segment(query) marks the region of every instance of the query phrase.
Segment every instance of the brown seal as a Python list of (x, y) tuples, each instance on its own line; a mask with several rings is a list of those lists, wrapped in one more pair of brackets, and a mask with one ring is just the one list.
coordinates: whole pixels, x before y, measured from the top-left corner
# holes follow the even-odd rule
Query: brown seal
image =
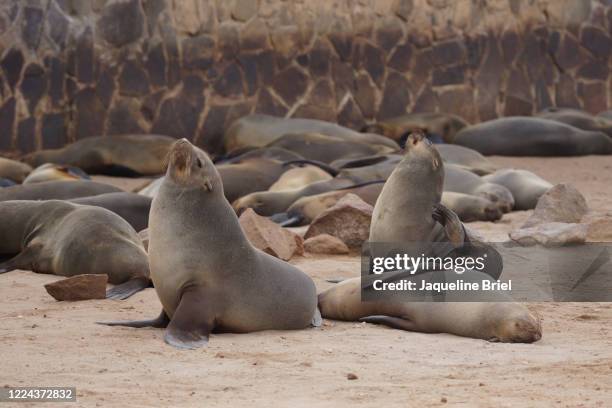
[(31, 166), (27, 164), (18, 161), (0, 157), (0, 178), (10, 180), (16, 183), (22, 183), (28, 175), (33, 170)]
[(437, 135), (446, 143), (452, 143), (456, 133), (465, 127), (469, 125), (465, 120), (455, 115), (446, 113), (423, 112), (421, 113), (409, 113), (380, 121), (372, 125), (368, 125), (361, 130), (364, 131), (382, 134), (390, 138), (403, 145), (408, 135), (416, 130), (422, 130), (427, 134)]
[(113, 212), (125, 220), (133, 227), (135, 231), (140, 232), (148, 227), (149, 214), (152, 200), (151, 198), (143, 195), (127, 192), (116, 192), (72, 199), (69, 201), (78, 204), (101, 207)]
[(107, 184), (90, 181), (77, 180), (79, 181), (51, 181), (22, 185), (13, 186), (0, 189), (0, 202), (12, 200), (66, 200), (80, 197), (84, 197), (115, 192), (120, 192), (123, 190)]
[(91, 178), (80, 169), (72, 166), (62, 165), (48, 163), (40, 166), (33, 170), (26, 178), (23, 182), (23, 184), (27, 184), (51, 181), (64, 181), (87, 180)]
[[(400, 299), (384, 299), (369, 301), (361, 301), (362, 278), (353, 278), (342, 282), (319, 294), (319, 306), (322, 316), (329, 319), (349, 321), (359, 321), (385, 325), (404, 330), (428, 333), (447, 333), (495, 342), (518, 342), (529, 343), (537, 341), (541, 338), (542, 332), (540, 320), (523, 305), (516, 303), (508, 302), (503, 293), (495, 293), (495, 296), (506, 301), (502, 302), (453, 302), (451, 298), (444, 302), (411, 301), (407, 294), (402, 294)], [(491, 280), (488, 275), (473, 271), (472, 279)], [(426, 274), (433, 275), (433, 271)]]
[(149, 286), (149, 269), (147, 255), (139, 237), (130, 225), (119, 216), (102, 208), (80, 205), (58, 200), (42, 201), (16, 201), (0, 202), (0, 220), (3, 237), (0, 243), (0, 254), (13, 257), (0, 265), (0, 274), (17, 269), (31, 270), (38, 273), (54, 274), (67, 277), (82, 274), (106, 274), (115, 287), (107, 292), (107, 297), (123, 299)]
[(473, 149), (485, 155), (522, 156), (575, 156), (595, 154), (612, 154), (612, 139), (602, 132), (596, 131), (587, 131), (562, 123), (548, 119), (529, 117), (506, 117), (492, 120), (464, 128), (456, 135), (454, 143)]
[(547, 191), (554, 186), (553, 185), (530, 171), (517, 169), (501, 169), (492, 174), (482, 177), (483, 181), (504, 186), (512, 193), (515, 202), (514, 209), (521, 211), (534, 209), (539, 198)]
[(164, 310), (157, 319), (141, 322), (105, 323), (111, 325), (167, 327), (164, 341), (178, 348), (195, 348), (206, 344), (210, 333), (214, 331), (236, 332), (240, 333), (273, 329), (303, 329), (314, 323), (320, 324), (315, 287), (311, 279), (298, 269), (253, 247), (245, 236), (234, 212), (224, 196), (222, 183), (218, 172), (206, 154), (192, 146), (185, 138), (176, 142), (169, 156), (169, 166), (163, 183), (152, 204), (149, 233), (149, 253), (152, 279)]
[(59, 149), (38, 151), (24, 156), (23, 160), (33, 166), (39, 166), (46, 163), (51, 163), (75, 166), (90, 174), (102, 174), (131, 177), (162, 174), (164, 170), (164, 160), (171, 146), (175, 139), (166, 136), (147, 134), (131, 134), (127, 135), (102, 136), (85, 138)]

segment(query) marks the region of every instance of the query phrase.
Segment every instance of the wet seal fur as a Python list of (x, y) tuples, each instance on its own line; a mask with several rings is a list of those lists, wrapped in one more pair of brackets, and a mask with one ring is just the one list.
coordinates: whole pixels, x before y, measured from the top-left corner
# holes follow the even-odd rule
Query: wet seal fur
[(223, 186), (218, 172), (207, 155), (190, 144), (185, 138), (176, 142), (170, 153), (169, 166), (163, 183), (152, 204), (149, 233), (149, 253), (152, 279), (163, 307), (162, 313), (157, 319), (140, 322), (112, 322), (104, 324), (134, 327), (166, 327), (165, 342), (176, 347), (191, 349), (206, 345), (210, 332), (219, 331), (242, 333), (274, 329), (282, 330), (299, 329), (320, 324), (315, 286), (311, 278), (293, 266), (256, 249), (251, 245), (241, 229), (238, 219), (224, 196)]
[(58, 200), (42, 201), (17, 201), (0, 202), (0, 221), (3, 237), (0, 243), (0, 253), (14, 257), (0, 264), (0, 273), (5, 273), (17, 269), (31, 270), (35, 272), (69, 277), (81, 274), (107, 274), (110, 282), (116, 286), (107, 292), (107, 297), (121, 299), (126, 298), (150, 285), (148, 258), (140, 239), (130, 225), (119, 216), (102, 208), (80, 205)]

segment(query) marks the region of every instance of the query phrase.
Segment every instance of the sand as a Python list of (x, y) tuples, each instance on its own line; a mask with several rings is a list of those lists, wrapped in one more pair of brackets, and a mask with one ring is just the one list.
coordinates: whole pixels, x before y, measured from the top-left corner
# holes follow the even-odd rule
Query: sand
[[(179, 351), (163, 343), (163, 330), (97, 326), (94, 321), (150, 318), (157, 316), (161, 308), (154, 291), (149, 289), (123, 301), (100, 300), (69, 303), (54, 301), (42, 286), (59, 278), (17, 270), (0, 276), (0, 296), (2, 303), (0, 314), (0, 386), (73, 386), (77, 388), (77, 403), (68, 406), (140, 407), (163, 406), (214, 407), (254, 407), (422, 406), (571, 407), (612, 406), (612, 303), (542, 303), (528, 305), (543, 319), (543, 339), (535, 344), (500, 344), (443, 334), (412, 333), (366, 324), (325, 321), (322, 328), (288, 332), (272, 331), (249, 334), (213, 334), (208, 347), (193, 351)], [(492, 158), (499, 165), (530, 169), (551, 182), (572, 182), (585, 196), (593, 212), (612, 214), (612, 160), (608, 157), (583, 157), (579, 158)], [(292, 262), (313, 277), (320, 290), (327, 286), (324, 278), (359, 275), (359, 263), (355, 256), (308, 257), (295, 258)], [(493, 240), (505, 239), (509, 230), (522, 222), (531, 212), (516, 212), (495, 223), (470, 223), (471, 227)], [(47, 404), (19, 403), (18, 407), (43, 406)], [(120, 181), (126, 189), (134, 182)]]

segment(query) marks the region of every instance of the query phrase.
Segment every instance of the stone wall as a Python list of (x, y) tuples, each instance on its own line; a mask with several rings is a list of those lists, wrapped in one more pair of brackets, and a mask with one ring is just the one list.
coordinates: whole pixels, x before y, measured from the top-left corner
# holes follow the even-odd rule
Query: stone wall
[(0, 4), (0, 150), (26, 152), (36, 149), (57, 147), (87, 136), (133, 132), (152, 132), (187, 138), (212, 151), (220, 149), (219, 135), (236, 118), (254, 111), (289, 117), (308, 117), (334, 121), (357, 129), (366, 123), (408, 111), (441, 111), (457, 113), (472, 123), (504, 115), (530, 114), (550, 105), (578, 107), (594, 113), (609, 108), (612, 101), (612, 1), (596, 0), (123, 0), (3, 0)]

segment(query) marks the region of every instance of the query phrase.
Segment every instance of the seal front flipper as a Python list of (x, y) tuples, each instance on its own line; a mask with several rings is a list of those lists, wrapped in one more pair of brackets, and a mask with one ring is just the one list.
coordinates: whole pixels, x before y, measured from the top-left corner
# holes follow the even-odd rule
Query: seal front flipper
[(418, 331), (416, 325), (412, 321), (402, 318), (398, 317), (394, 317), (382, 315), (377, 315), (373, 316), (369, 316), (358, 319), (361, 322), (376, 324), (380, 324), (388, 326), (392, 328), (409, 331)]
[(321, 313), (318, 307), (317, 307), (311, 323), (312, 328), (313, 327), (319, 327), (322, 325), (323, 321)]
[(106, 299), (116, 299), (123, 300), (128, 298), (134, 294), (144, 289), (152, 286), (150, 279), (146, 277), (142, 276), (131, 279), (121, 284), (116, 285), (110, 289), (106, 293)]
[(186, 289), (183, 293), (178, 306), (173, 315), (164, 337), (165, 342), (177, 348), (186, 349), (195, 349), (204, 346), (208, 343), (209, 335), (214, 327), (214, 317), (211, 302), (211, 298), (202, 287), (198, 287)]
[(120, 326), (138, 328), (150, 327), (159, 328), (166, 328), (170, 321), (167, 315), (163, 309), (160, 314), (157, 318), (149, 320), (135, 321), (122, 321), (100, 322), (96, 322), (97, 324), (111, 326)]
[(463, 245), (465, 241), (465, 232), (462, 224), (457, 214), (440, 203), (438, 203), (433, 205), (432, 218), (443, 226), (447, 237), (454, 247), (459, 247)]
[[(19, 254), (5, 262), (0, 263), (0, 274), (8, 272), (19, 269), (26, 270), (35, 270), (34, 266), (39, 257), (42, 245), (38, 244), (32, 244), (23, 249)], [(43, 273), (46, 271), (37, 271)]]

